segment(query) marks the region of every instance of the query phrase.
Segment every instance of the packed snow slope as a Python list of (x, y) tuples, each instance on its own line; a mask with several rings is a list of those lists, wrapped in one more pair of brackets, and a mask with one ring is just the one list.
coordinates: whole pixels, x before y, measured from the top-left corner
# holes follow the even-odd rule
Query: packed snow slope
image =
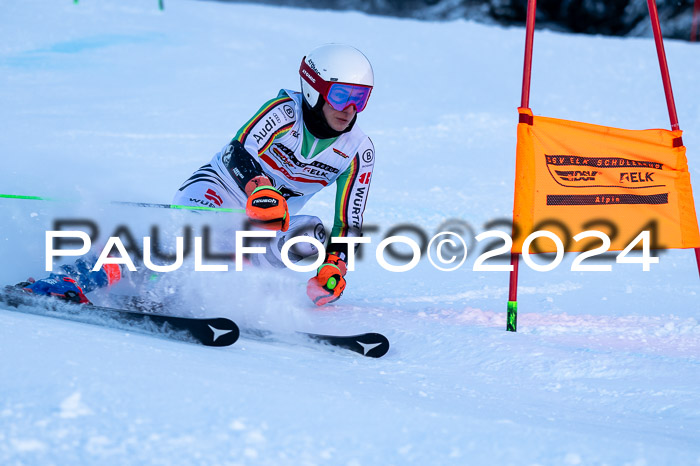
[[(261, 104), (283, 88), (297, 89), (300, 58), (322, 42), (346, 42), (363, 50), (373, 63), (377, 82), (368, 109), (357, 120), (376, 145), (376, 166), (365, 219), (372, 239), (340, 302), (317, 311), (303, 293), (308, 273), (260, 271), (180, 274), (169, 289), (180, 299), (177, 313), (229, 316), (239, 322), (288, 332), (299, 330), (346, 334), (375, 330), (389, 336), (393, 348), (378, 361), (307, 344), (275, 344), (242, 339), (230, 348), (214, 349), (103, 328), (0, 310), (0, 464), (583, 464), (679, 465), (700, 463), (700, 285), (692, 251), (666, 251), (648, 273), (638, 265), (613, 263), (613, 272), (570, 272), (571, 256), (552, 272), (540, 273), (521, 265), (518, 333), (505, 333), (508, 273), (471, 270), (481, 247), (472, 240), (490, 222), (510, 219), (513, 196), (516, 111), (520, 98), (524, 30), (460, 22), (436, 23), (267, 6), (167, 0), (161, 12), (155, 0), (51, 1), (23, 0), (0, 5), (0, 192), (80, 200), (77, 204), (5, 199), (0, 205), (0, 284), (44, 275), (44, 233), (56, 218), (94, 219), (105, 236), (119, 222), (168, 225), (178, 216), (136, 209), (111, 209), (103, 200), (169, 202), (178, 185), (222, 147)], [(538, 32), (536, 36), (531, 107), (536, 114), (633, 129), (670, 127), (653, 41)], [(438, 272), (424, 257), (411, 272), (391, 273), (374, 260), (374, 246), (396, 225), (413, 224), (430, 236), (448, 223), (464, 232), (471, 249), (468, 261), (457, 272)], [(667, 41), (666, 48), (696, 195), (700, 190), (700, 45)], [(331, 222), (334, 192), (330, 188), (313, 199), (304, 210)]]

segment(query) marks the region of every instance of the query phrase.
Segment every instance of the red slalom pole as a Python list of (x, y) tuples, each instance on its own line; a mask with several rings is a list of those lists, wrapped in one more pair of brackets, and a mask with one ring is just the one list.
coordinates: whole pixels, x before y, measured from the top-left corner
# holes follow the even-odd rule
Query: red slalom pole
[(529, 100), (531, 80), (532, 61), (534, 38), (534, 34), (536, 14), (536, 0), (528, 0), (528, 4), (526, 24), (526, 37), (524, 63), (523, 77), (521, 99), (521, 107), (525, 108), (529, 108)]
[[(656, 44), (657, 52), (667, 104), (672, 130), (676, 130), (680, 129), (674, 99), (663, 41), (663, 39), (655, 0), (647, 0), (653, 32)], [(695, 253), (698, 270), (700, 276), (700, 248), (695, 248)], [(695, 0), (694, 25), (696, 16), (695, 14), (699, 8), (700, 0)]]
[[(693, 14), (692, 19), (692, 23), (690, 41), (694, 43), (697, 39), (698, 28), (700, 24), (700, 0), (695, 0)], [(696, 262), (697, 262), (699, 274), (700, 274), (700, 248), (695, 248)]]
[(679, 125), (670, 79), (666, 57), (657, 9), (655, 0), (647, 0), (652, 28), (656, 44), (657, 52), (662, 78), (668, 109), (672, 130), (679, 130)]
[[(524, 57), (523, 77), (521, 99), (521, 108), (529, 108), (529, 100), (531, 80), (532, 61), (536, 12), (536, 0), (528, 0), (528, 4), (526, 24), (526, 39)], [(507, 324), (506, 331), (517, 332), (517, 295), (518, 279), (519, 253), (511, 253), (511, 265), (513, 269), (510, 273), (508, 302), (507, 307)]]
[(692, 23), (690, 41), (694, 43), (697, 39), (698, 28), (700, 21), (700, 0), (695, 0), (693, 14), (692, 19)]

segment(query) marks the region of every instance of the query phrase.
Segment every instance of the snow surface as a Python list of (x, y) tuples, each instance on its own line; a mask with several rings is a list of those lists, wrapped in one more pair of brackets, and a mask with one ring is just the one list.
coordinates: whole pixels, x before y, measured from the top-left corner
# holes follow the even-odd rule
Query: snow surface
[[(368, 248), (341, 301), (326, 311), (315, 310), (303, 293), (308, 274), (251, 270), (243, 273), (174, 275), (172, 288), (181, 296), (182, 313), (230, 316), (238, 321), (290, 332), (295, 329), (332, 333), (382, 332), (393, 342), (389, 354), (378, 360), (303, 344), (274, 344), (242, 339), (230, 348), (215, 349), (8, 311), (0, 311), (0, 464), (590, 464), (671, 465), (700, 463), (700, 336), (697, 269), (692, 251), (666, 251), (646, 274), (639, 265), (613, 264), (613, 273), (570, 273), (571, 256), (553, 272), (539, 273), (520, 265), (519, 333), (504, 332), (508, 273), (472, 271), (476, 247), (461, 270), (445, 274), (424, 260), (413, 271), (396, 274), (380, 269)], [(516, 113), (520, 98), (524, 29), (486, 26), (467, 21), (436, 23), (264, 6), (168, 0), (162, 12), (155, 1), (111, 0), (79, 2), (3, 1), (0, 16), (1, 193), (82, 199), (82, 204), (5, 200), (0, 205), (0, 284), (43, 274), (43, 235), (57, 217), (99, 219), (104, 235), (121, 222), (166, 224), (181, 217), (174, 213), (109, 208), (101, 200), (168, 202), (180, 183), (224, 145), (251, 114), (281, 88), (297, 88), (299, 58), (320, 43), (336, 41), (355, 44), (373, 61), (377, 87), (359, 123), (377, 145), (377, 162), (365, 222), (378, 228), (371, 234), (374, 246), (395, 225), (412, 222), (432, 235), (448, 220), (466, 222), (479, 234), (487, 222), (509, 218), (512, 210)], [(593, 37), (542, 31), (536, 34), (531, 107), (536, 114), (635, 129), (670, 126), (652, 40)], [(700, 91), (700, 45), (669, 41), (665, 43), (696, 195), (700, 190)], [(310, 201), (305, 211), (331, 221), (334, 193), (329, 189)]]

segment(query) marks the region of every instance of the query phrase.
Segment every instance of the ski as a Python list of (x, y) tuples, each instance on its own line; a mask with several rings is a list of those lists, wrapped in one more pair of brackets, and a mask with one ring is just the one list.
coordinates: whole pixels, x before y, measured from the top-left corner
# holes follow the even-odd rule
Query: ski
[(231, 320), (224, 318), (196, 318), (180, 317), (123, 309), (83, 304), (72, 303), (55, 298), (34, 295), (8, 287), (0, 291), (0, 303), (9, 307), (14, 311), (57, 318), (150, 335), (170, 339), (218, 347), (231, 345), (236, 342), (240, 334), (238, 326)]
[[(351, 351), (366, 357), (375, 358), (379, 358), (385, 355), (388, 351), (390, 347), (389, 341), (383, 334), (372, 332), (346, 336), (320, 334), (304, 332), (296, 332), (296, 335), (309, 340), (314, 343), (320, 344)], [(275, 341), (292, 342), (282, 334), (276, 334), (270, 331), (259, 329), (242, 327), (241, 332), (244, 337), (264, 341)]]
[[(298, 338), (289, 338), (299, 336), (316, 344), (326, 345), (354, 352), (366, 357), (379, 358), (385, 355), (390, 347), (389, 340), (383, 334), (372, 332), (345, 336), (320, 334), (304, 332), (296, 332), (291, 335), (273, 332), (269, 330), (241, 326), (240, 330), (241, 336), (260, 341), (273, 342), (298, 343)], [(118, 300), (119, 305), (129, 309), (134, 309), (146, 313), (160, 310), (164, 307), (163, 303), (146, 299), (136, 296), (118, 296), (113, 298)]]
[(373, 332), (347, 336), (326, 335), (300, 332), (301, 334), (314, 341), (349, 350), (370, 358), (379, 358), (383, 356), (388, 352), (390, 345), (389, 340), (382, 334)]

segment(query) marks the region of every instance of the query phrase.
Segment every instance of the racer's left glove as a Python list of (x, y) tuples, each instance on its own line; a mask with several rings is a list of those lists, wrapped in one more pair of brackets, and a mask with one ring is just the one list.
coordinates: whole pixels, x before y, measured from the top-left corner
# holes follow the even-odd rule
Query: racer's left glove
[(317, 270), (317, 275), (309, 280), (307, 284), (307, 294), (312, 301), (318, 306), (322, 306), (333, 302), (339, 299), (345, 289), (346, 283), (344, 277), (347, 272), (347, 267), (345, 261), (335, 254), (329, 253), (324, 262)]

